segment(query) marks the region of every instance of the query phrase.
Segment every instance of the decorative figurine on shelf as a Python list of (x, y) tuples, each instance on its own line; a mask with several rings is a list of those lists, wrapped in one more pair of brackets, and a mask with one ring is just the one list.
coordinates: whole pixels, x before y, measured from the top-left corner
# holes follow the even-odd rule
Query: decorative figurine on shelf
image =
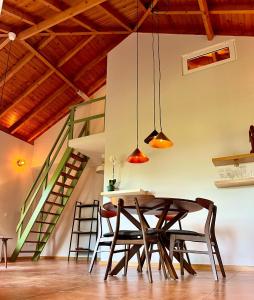
[(107, 190), (110, 191), (114, 191), (116, 188), (115, 183), (116, 185), (116, 179), (114, 178), (115, 176), (115, 168), (117, 161), (115, 156), (110, 156), (110, 158), (109, 159), (112, 165), (112, 179), (109, 180), (109, 185), (107, 186)]
[(249, 131), (249, 140), (251, 144), (251, 149), (250, 153), (254, 153), (254, 126), (252, 125), (251, 124)]

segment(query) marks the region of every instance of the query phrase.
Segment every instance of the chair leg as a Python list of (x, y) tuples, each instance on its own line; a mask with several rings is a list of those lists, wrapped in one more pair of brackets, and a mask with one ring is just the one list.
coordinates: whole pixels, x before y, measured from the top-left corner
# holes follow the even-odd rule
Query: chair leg
[(158, 242), (157, 246), (158, 244), (158, 249), (160, 257), (160, 261), (159, 262), (160, 266), (160, 270), (162, 268), (165, 280), (166, 279), (168, 279), (168, 274), (167, 274), (164, 262), (165, 261), (164, 256), (164, 254), (160, 244)]
[(212, 270), (214, 277), (215, 281), (218, 281), (218, 276), (215, 263), (213, 252), (212, 246), (211, 242), (209, 238), (207, 238), (206, 241), (207, 246), (208, 250), (208, 254), (209, 256), (212, 269)]
[[(180, 254), (180, 270), (182, 277), (184, 274), (183, 259), (184, 259), (183, 256), (183, 252), (178, 253)], [(179, 241), (179, 250), (184, 250), (183, 245), (184, 245), (184, 241)]]
[(127, 274), (128, 264), (129, 259), (129, 255), (130, 245), (125, 245), (125, 259), (124, 272), (124, 276), (128, 275)]
[(5, 268), (7, 268), (7, 241), (5, 241), (7, 240), (3, 241), (4, 253)]
[(138, 267), (137, 270), (138, 272), (142, 272), (142, 266), (141, 262), (140, 249), (139, 251), (138, 249), (137, 254)]
[(106, 268), (105, 277), (104, 275), (104, 280), (107, 280), (108, 275), (111, 269), (112, 261), (115, 248), (116, 242), (115, 238), (112, 242), (110, 250), (109, 258), (108, 259), (108, 263)]
[(91, 273), (93, 269), (94, 264), (97, 254), (98, 249), (100, 244), (100, 238), (98, 238), (95, 246), (91, 261), (89, 268), (89, 273)]
[(171, 260), (172, 261), (173, 261), (173, 257), (175, 244), (175, 237), (172, 233), (170, 236), (169, 251), (169, 256)]
[(214, 242), (214, 247), (217, 259), (219, 264), (220, 270), (222, 274), (223, 277), (226, 277), (226, 275), (223, 264), (220, 253), (218, 245), (216, 239)]
[(149, 245), (147, 242), (145, 237), (143, 237), (144, 242), (144, 246), (145, 256), (147, 267), (149, 282), (151, 283), (153, 282), (152, 275), (150, 260)]

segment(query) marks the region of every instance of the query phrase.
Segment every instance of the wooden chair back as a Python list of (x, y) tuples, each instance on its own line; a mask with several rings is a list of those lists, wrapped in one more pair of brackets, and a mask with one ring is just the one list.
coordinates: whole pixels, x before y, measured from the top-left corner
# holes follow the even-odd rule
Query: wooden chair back
[(205, 228), (204, 230), (206, 235), (209, 235), (211, 239), (215, 238), (215, 227), (217, 211), (217, 208), (213, 201), (207, 199), (201, 198), (196, 198), (196, 202), (202, 207), (207, 210), (208, 210), (207, 218), (205, 224)]
[(110, 223), (110, 219), (117, 216), (117, 213), (113, 211), (109, 211), (104, 209), (100, 207), (99, 210), (99, 220), (100, 226), (99, 225), (100, 230), (100, 234), (99, 235), (101, 238), (102, 234), (102, 218), (106, 219), (108, 227), (109, 233), (114, 233), (111, 222)]

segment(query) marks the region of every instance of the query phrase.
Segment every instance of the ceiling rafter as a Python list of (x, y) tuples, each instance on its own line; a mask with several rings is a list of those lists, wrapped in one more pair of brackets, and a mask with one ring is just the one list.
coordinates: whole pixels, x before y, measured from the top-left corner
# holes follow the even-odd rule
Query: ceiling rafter
[[(80, 19), (80, 17), (76, 16), (71, 18), (76, 24), (81, 26), (86, 29), (91, 31), (95, 31), (95, 29), (93, 25), (87, 20)], [(59, 3), (54, 2), (49, 0), (38, 0), (43, 4), (51, 9), (56, 12), (61, 12), (62, 10), (63, 9), (59, 7)]]
[(156, 6), (159, 1), (160, 0), (153, 0), (150, 5), (150, 6), (145, 12), (140, 19), (133, 30), (133, 31), (137, 31), (148, 17), (150, 14), (151, 16), (152, 8), (154, 8)]
[[(45, 81), (53, 74), (54, 74), (54, 70), (50, 69), (49, 70), (45, 72), (42, 76), (35, 81), (20, 95), (15, 99), (15, 101), (6, 108), (5, 108), (1, 111), (0, 112), (0, 118), (5, 114), (9, 112), (14, 108), (26, 97), (42, 84)], [(63, 58), (61, 58), (57, 65), (57, 67), (61, 67), (62, 66), (74, 56), (74, 53), (72, 48)], [(83, 47), (88, 44), (86, 42)], [(68, 60), (66, 60), (66, 56), (68, 56)], [(69, 54), (72, 53), (72, 55)]]
[[(231, 15), (238, 14), (244, 14), (242, 15), (249, 14), (254, 14), (254, 9), (225, 9), (227, 8), (222, 9), (218, 9), (212, 8), (214, 9), (209, 9), (209, 15), (224, 15), (229, 14), (227, 15), (233, 14)], [(202, 11), (198, 10), (162, 10), (155, 10), (154, 12), (155, 14), (164, 15), (202, 15)]]
[(214, 36), (214, 34), (210, 17), (208, 8), (207, 1), (205, 0), (198, 0), (199, 7), (202, 14), (202, 17), (206, 33), (207, 37), (208, 40), (212, 40)]
[[(0, 81), (0, 86), (1, 88), (3, 84), (9, 80), (21, 69), (28, 63), (30, 62), (35, 55), (34, 54), (29, 52), (18, 61), (7, 73), (5, 78), (1, 80)], [(48, 45), (48, 44), (52, 39), (52, 37), (48, 38), (47, 38), (40, 43), (38, 49), (42, 49)]]
[(106, 2), (103, 3), (98, 6), (100, 7), (115, 21), (121, 26), (127, 30), (128, 31), (132, 31), (132, 29), (127, 23), (124, 19), (123, 16), (120, 15), (118, 11), (117, 11), (113, 8)]
[(47, 58), (37, 50), (34, 48), (28, 43), (24, 41), (21, 41), (21, 43), (37, 57), (47, 66), (54, 72), (65, 82), (72, 88), (73, 88), (74, 91), (78, 91), (79, 89), (70, 79), (66, 77), (66, 75), (51, 63), (49, 62)]
[(50, 28), (58, 24), (71, 18), (72, 17), (77, 15), (96, 6), (101, 3), (107, 1), (105, 0), (87, 0), (79, 3), (73, 6), (72, 6), (65, 10), (60, 12), (37, 24), (32, 26), (29, 28), (19, 33), (18, 36), (19, 39), (24, 40), (42, 31)]
[(4, 13), (13, 17), (21, 21), (22, 22), (26, 23), (30, 25), (34, 25), (36, 22), (34, 18), (28, 14), (23, 12), (21, 12), (14, 7), (9, 5), (4, 2), (3, 7), (2, 9)]
[(9, 38), (6, 38), (0, 42), (0, 50), (4, 48), (9, 42), (10, 41)]
[(39, 36), (51, 36), (49, 35), (58, 36), (85, 36), (89, 35), (93, 36), (100, 35), (126, 35), (132, 33), (129, 31), (97, 31), (89, 32), (77, 31), (79, 32), (73, 31), (75, 32), (70, 31), (66, 32), (65, 31), (61, 32), (55, 32), (51, 34), (52, 33), (38, 33)]

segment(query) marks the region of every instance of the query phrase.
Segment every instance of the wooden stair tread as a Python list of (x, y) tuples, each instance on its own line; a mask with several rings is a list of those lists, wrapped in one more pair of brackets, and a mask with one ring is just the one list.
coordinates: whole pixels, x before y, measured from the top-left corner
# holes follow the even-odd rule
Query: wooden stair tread
[(72, 169), (77, 171), (81, 171), (83, 169), (80, 167), (78, 167), (70, 163), (66, 163), (65, 166)]
[(71, 175), (64, 172), (61, 172), (61, 175), (64, 177), (74, 180), (74, 179), (78, 179), (78, 177), (76, 176)]
[(43, 241), (36, 241), (26, 240), (25, 243), (37, 243), (35, 244), (40, 243), (47, 243)]
[(64, 205), (62, 204), (49, 201), (44, 202), (51, 205), (54, 205), (60, 207), (64, 207)]
[(53, 223), (44, 221), (36, 221), (36, 223), (47, 224), (54, 225), (57, 223)]
[(51, 212), (43, 211), (40, 212), (40, 213), (53, 215), (58, 216), (60, 216), (60, 214)]
[(81, 162), (85, 162), (86, 160), (86, 158), (85, 157), (81, 157), (78, 155), (73, 153), (72, 152), (70, 157)]
[(65, 184), (60, 182), (56, 182), (56, 185), (66, 188), (70, 188), (73, 189), (75, 188), (70, 185)]
[(50, 195), (51, 194), (52, 194), (56, 196), (65, 197), (70, 197), (66, 195), (58, 192), (51, 191)]

